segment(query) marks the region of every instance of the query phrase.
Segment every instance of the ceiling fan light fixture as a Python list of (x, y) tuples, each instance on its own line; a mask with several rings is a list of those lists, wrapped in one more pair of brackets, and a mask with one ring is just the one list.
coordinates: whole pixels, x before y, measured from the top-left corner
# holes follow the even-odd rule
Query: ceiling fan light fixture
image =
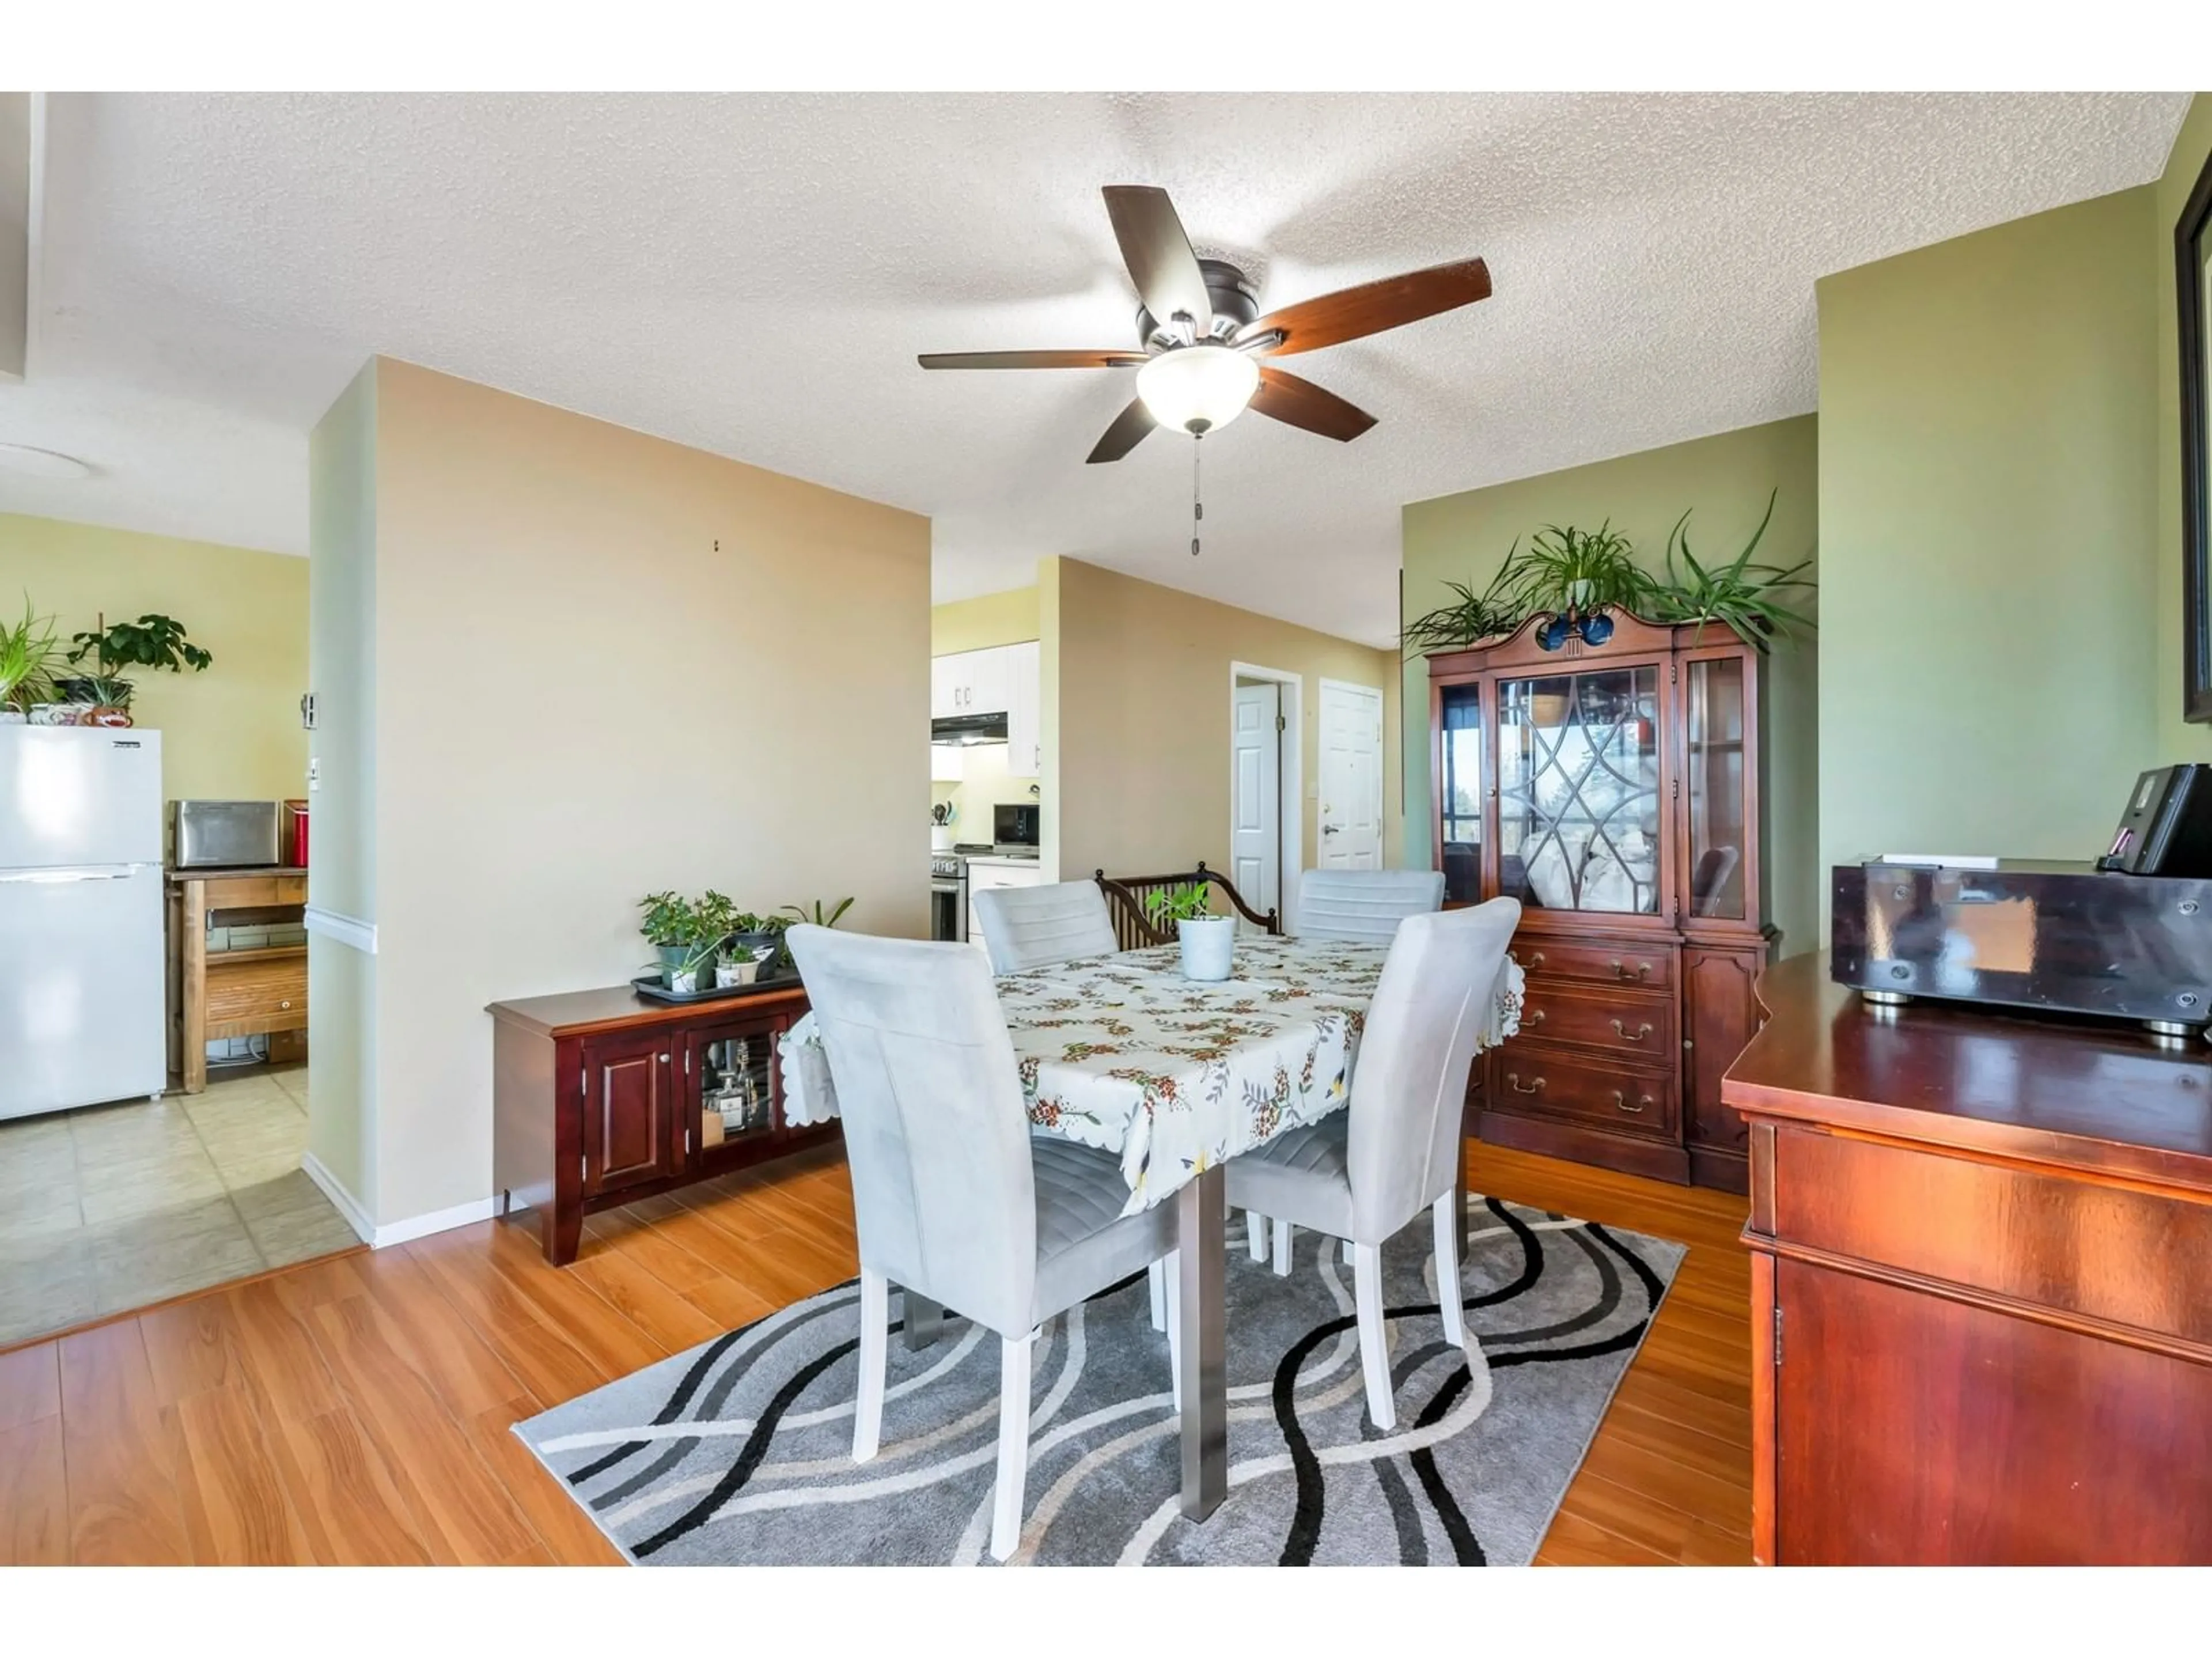
[(1200, 435), (1220, 428), (1243, 411), (1260, 386), (1259, 366), (1247, 354), (1217, 344), (1200, 343), (1164, 352), (1147, 361), (1139, 371), (1136, 392), (1149, 412), (1161, 426)]

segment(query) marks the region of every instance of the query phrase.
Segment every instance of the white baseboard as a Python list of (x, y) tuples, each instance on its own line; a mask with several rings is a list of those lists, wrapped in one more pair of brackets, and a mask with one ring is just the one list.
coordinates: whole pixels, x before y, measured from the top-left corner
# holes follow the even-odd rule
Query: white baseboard
[(359, 1237), (374, 1249), (384, 1249), (492, 1218), (495, 1212), (495, 1200), (489, 1197), (380, 1226), (371, 1222), (356, 1199), (311, 1152), (303, 1157), (302, 1168)]
[(377, 1227), (370, 1242), (374, 1249), (385, 1249), (434, 1234), (491, 1218), (495, 1214), (495, 1200), (489, 1197), (438, 1212), (418, 1216)]
[(303, 1156), (301, 1168), (338, 1211), (343, 1218), (363, 1242), (374, 1243), (375, 1228), (356, 1199), (311, 1151)]

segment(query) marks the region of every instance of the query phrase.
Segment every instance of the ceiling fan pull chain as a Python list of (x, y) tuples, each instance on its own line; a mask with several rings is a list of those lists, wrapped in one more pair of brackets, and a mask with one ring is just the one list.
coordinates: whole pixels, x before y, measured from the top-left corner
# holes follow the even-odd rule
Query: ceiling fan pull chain
[(1200, 545), (1199, 530), (1203, 516), (1203, 510), (1200, 491), (1200, 450), (1203, 435), (1194, 435), (1193, 442), (1194, 531), (1191, 545), (1191, 553), (1194, 557), (1199, 556)]

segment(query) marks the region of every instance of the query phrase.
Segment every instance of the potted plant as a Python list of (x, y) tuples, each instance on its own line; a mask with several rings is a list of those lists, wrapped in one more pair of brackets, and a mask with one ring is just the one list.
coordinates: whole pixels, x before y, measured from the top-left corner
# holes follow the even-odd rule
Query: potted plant
[(22, 621), (14, 625), (0, 624), (0, 724), (23, 724), (31, 708), (48, 702), (53, 695), (52, 669), (60, 650), (52, 617), (38, 617), (27, 595)]
[[(811, 910), (804, 904), (787, 904), (782, 908), (790, 912), (799, 923), (806, 923), (833, 928), (855, 900), (848, 896), (837, 902), (833, 908), (825, 909), (824, 902), (818, 899), (812, 902)], [(775, 926), (779, 934), (794, 923), (778, 920)]]
[[(1659, 592), (1659, 621), (1698, 625), (1692, 643), (1701, 641), (1706, 623), (1720, 622), (1765, 654), (1773, 635), (1790, 636), (1796, 628), (1813, 628), (1812, 618), (1783, 603), (1780, 595), (1790, 589), (1812, 589), (1814, 583), (1800, 574), (1814, 563), (1808, 557), (1786, 568), (1751, 561), (1771, 522), (1778, 491), (1771, 494), (1765, 515), (1742, 550), (1728, 564), (1706, 568), (1693, 557), (1686, 537), (1687, 510), (1670, 532), (1666, 553), (1666, 580)], [(1687, 574), (1677, 574), (1674, 555), (1679, 547)]]
[(670, 890), (649, 895), (639, 902), (645, 914), (639, 930), (655, 948), (665, 985), (672, 993), (687, 994), (697, 991), (699, 975), (711, 968), (720, 943), (720, 934), (708, 933), (702, 924), (698, 907)]
[(716, 964), (715, 981), (718, 988), (726, 988), (756, 982), (766, 963), (752, 945), (740, 943), (725, 945)]
[(718, 988), (751, 983), (770, 966), (779, 947), (780, 935), (754, 913), (738, 910), (732, 900), (714, 890), (709, 890), (696, 906), (702, 933), (716, 941), (719, 954), (715, 975)]
[(86, 710), (81, 723), (128, 726), (134, 685), (118, 672), (133, 665), (181, 674), (187, 666), (198, 673), (211, 665), (211, 653), (188, 641), (184, 625), (164, 615), (149, 612), (135, 622), (106, 625), (103, 613), (95, 630), (75, 634), (67, 660), (78, 665), (91, 656), (94, 672), (59, 683), (70, 695), (69, 701)]
[(1233, 957), (1235, 918), (1210, 913), (1210, 884), (1201, 881), (1166, 888), (1153, 895), (1147, 908), (1152, 923), (1162, 927), (1170, 919), (1176, 922), (1179, 939), (1182, 972), (1188, 980), (1218, 982), (1230, 977)]

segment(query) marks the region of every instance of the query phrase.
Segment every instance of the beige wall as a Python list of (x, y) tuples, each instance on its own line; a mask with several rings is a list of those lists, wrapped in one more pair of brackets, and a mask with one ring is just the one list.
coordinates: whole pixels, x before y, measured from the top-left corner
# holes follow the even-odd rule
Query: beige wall
[(1274, 669), (1303, 676), (1304, 864), (1310, 868), (1317, 849), (1318, 698), (1322, 678), (1371, 687), (1383, 693), (1384, 863), (1400, 862), (1403, 826), (1389, 759), (1400, 745), (1397, 655), (1068, 559), (1042, 561), (1048, 855), (1063, 878), (1103, 867), (1110, 873), (1140, 874), (1188, 869), (1196, 859), (1224, 870), (1229, 862), (1231, 663)]
[(636, 932), (636, 900), (650, 889), (721, 890), (750, 908), (854, 895), (847, 926), (866, 932), (926, 937), (927, 896), (920, 847), (929, 647), (929, 528), (927, 520), (400, 362), (375, 365), (374, 643), (377, 1219), (387, 1223), (478, 1201), (489, 1193), (491, 1000), (621, 982), (648, 954)]
[(26, 594), (39, 614), (56, 616), (64, 637), (95, 629), (103, 612), (110, 623), (157, 611), (183, 623), (191, 641), (212, 652), (215, 662), (204, 672), (125, 671), (136, 687), (133, 708), (138, 724), (161, 731), (166, 798), (284, 799), (303, 796), (307, 742), (299, 720), (298, 698), (307, 688), (308, 564), (294, 556), (34, 517), (0, 514), (0, 611), (10, 623), (20, 618)]
[[(993, 806), (1000, 804), (1035, 804), (1041, 799), (1042, 787), (1037, 776), (1012, 774), (1007, 764), (1010, 750), (1002, 744), (971, 745), (963, 750), (963, 777), (959, 782), (932, 781), (932, 801), (950, 803), (956, 808), (955, 835), (961, 842), (982, 842), (993, 840)], [(932, 656), (938, 656), (1039, 640), (1039, 589), (1034, 586), (937, 605), (932, 611)]]
[[(366, 367), (313, 431), (310, 440), (310, 670), (319, 711), (311, 744), (318, 775), (313, 793), (309, 896), (313, 907), (366, 923), (376, 916), (374, 840), (375, 365)], [(375, 1217), (376, 962), (353, 945), (319, 932), (309, 941), (310, 1153), (367, 1215)]]

